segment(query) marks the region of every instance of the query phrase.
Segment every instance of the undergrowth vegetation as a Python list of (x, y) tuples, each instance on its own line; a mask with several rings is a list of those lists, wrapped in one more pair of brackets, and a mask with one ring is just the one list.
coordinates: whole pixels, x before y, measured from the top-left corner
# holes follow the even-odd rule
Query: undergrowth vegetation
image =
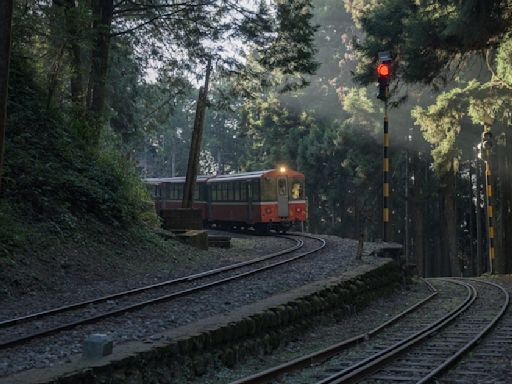
[(5, 177), (0, 204), (0, 256), (9, 257), (15, 251), (22, 252), (28, 236), (32, 240), (43, 238), (30, 232), (52, 228), (57, 232), (72, 232), (85, 223), (90, 221), (113, 227), (124, 228), (158, 224), (151, 200), (134, 167), (119, 151), (105, 143), (98, 148), (88, 145), (86, 138), (77, 136), (75, 127), (79, 117), (72, 118), (62, 113), (54, 105), (46, 106), (44, 94), (31, 74), (30, 65), (14, 55), (10, 82), (9, 121), (7, 136)]

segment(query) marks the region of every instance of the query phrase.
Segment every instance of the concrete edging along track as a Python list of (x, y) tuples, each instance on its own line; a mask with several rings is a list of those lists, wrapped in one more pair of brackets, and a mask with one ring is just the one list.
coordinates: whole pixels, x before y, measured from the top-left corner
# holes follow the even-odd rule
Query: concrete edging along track
[(95, 361), (87, 361), (76, 357), (71, 363), (43, 371), (35, 370), (0, 379), (0, 383), (18, 384), (55, 383), (148, 383), (155, 382), (164, 383), (171, 382), (184, 371), (194, 372), (199, 374), (216, 360), (228, 365), (233, 365), (241, 356), (263, 350), (269, 352), (288, 337), (295, 335), (303, 328), (315, 323), (320, 316), (334, 316), (346, 314), (353, 306), (360, 305), (383, 294), (401, 279), (397, 266), (389, 260), (383, 259), (380, 265), (372, 267), (367, 265), (356, 268), (352, 272), (306, 285), (297, 289), (234, 310), (228, 315), (215, 316), (163, 333), (161, 339), (153, 343), (135, 342), (124, 344), (114, 350), (114, 354), (103, 359)]

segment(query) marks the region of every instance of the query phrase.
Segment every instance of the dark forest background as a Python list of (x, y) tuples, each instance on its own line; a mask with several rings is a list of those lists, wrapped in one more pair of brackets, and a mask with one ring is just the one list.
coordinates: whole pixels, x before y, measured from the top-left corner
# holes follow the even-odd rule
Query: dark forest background
[(488, 269), (484, 166), (477, 149), (483, 130), (492, 130), (494, 139), (491, 161), (495, 191), (496, 267), (498, 272), (512, 271), (512, 135), (510, 110), (512, 79), (510, 68), (512, 48), (510, 6), (508, 1), (469, 0), (464, 2), (383, 0), (207, 1), (155, 1), (43, 0), (14, 2), (5, 158), (0, 206), (0, 254), (11, 260), (31, 235), (27, 222), (55, 231), (78, 231), (83, 223), (92, 221), (115, 227), (158, 224), (141, 178), (184, 176), (199, 85), (202, 80), (207, 59), (212, 58), (214, 65), (200, 161), (201, 174), (224, 173), (270, 168), (283, 163), (304, 173), (309, 207), (308, 231), (376, 241), (381, 235), (382, 157), (382, 102), (376, 99), (376, 52), (389, 49), (394, 57), (390, 122), (391, 154), (391, 239), (404, 245), (407, 261), (416, 264), (420, 275), (479, 275)]

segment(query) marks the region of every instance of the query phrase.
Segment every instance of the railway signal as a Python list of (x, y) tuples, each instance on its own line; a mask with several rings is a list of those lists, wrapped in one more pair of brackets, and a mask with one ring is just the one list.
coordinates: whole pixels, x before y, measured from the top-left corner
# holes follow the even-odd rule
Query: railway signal
[(384, 102), (384, 116), (383, 157), (383, 228), (382, 237), (383, 241), (388, 241), (389, 211), (389, 195), (390, 191), (389, 182), (389, 171), (390, 169), (388, 147), (389, 149), (389, 134), (388, 111), (389, 88), (391, 73), (391, 67), (392, 59), (389, 51), (384, 51), (378, 53), (378, 62), (377, 69), (379, 88), (378, 98)]
[(493, 143), (493, 137), (490, 129), (484, 129), (481, 139), (480, 148), (480, 158), (484, 160), (485, 164), (485, 172), (486, 194), (487, 216), (488, 243), (489, 265), (489, 271), (492, 275), (495, 270), (495, 265), (494, 267), (495, 259), (494, 236), (493, 213), (493, 196), (491, 164), (491, 159)]
[(386, 101), (389, 96), (389, 84), (391, 72), (391, 63), (384, 62), (379, 64), (377, 68), (379, 88), (379, 92), (377, 98), (381, 100)]

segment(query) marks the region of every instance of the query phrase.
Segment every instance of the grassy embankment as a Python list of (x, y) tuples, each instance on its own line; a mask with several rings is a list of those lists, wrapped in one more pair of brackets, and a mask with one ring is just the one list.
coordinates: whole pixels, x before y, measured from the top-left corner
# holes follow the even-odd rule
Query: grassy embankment
[(15, 295), (55, 286), (56, 279), (69, 284), (108, 278), (109, 273), (156, 268), (154, 264), (189, 256), (182, 246), (171, 241), (167, 242), (153, 234), (152, 229), (159, 224), (152, 208), (152, 203), (133, 166), (113, 145), (108, 145), (105, 139), (101, 145), (91, 145), (87, 139), (87, 126), (84, 119), (62, 111), (61, 106), (47, 106), (45, 94), (32, 74), (29, 63), (13, 57), (9, 93), (7, 143), (5, 155), (6, 162), (0, 202), (0, 295)]

